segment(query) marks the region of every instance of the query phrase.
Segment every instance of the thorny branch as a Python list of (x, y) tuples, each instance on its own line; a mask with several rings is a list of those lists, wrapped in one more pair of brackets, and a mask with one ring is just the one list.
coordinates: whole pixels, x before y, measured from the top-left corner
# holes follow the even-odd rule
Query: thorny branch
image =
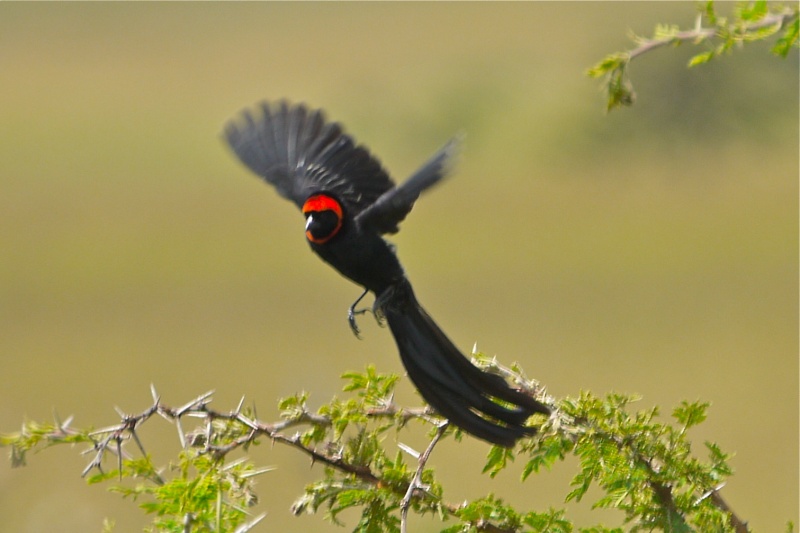
[[(676, 505), (672, 487), (656, 480), (661, 468), (654, 458), (647, 457), (639, 451), (635, 445), (617, 436), (609, 434), (599, 428), (593, 426), (589, 420), (583, 419), (573, 421), (578, 425), (590, 428), (599, 436), (611, 442), (620, 450), (626, 450), (632, 455), (632, 459), (638, 464), (644, 466), (649, 473), (647, 484), (673, 519), (682, 525), (687, 526), (683, 517)], [(728, 514), (736, 533), (750, 533), (747, 522), (741, 519), (727, 503), (719, 492), (724, 487), (724, 483), (707, 491), (699, 499), (711, 498), (714, 506)]]
[[(164, 404), (151, 386), (154, 404), (138, 414), (126, 414), (117, 409), (121, 419), (120, 423), (93, 431), (89, 435), (94, 444), (83, 453), (94, 453), (93, 457), (82, 473), (83, 478), (95, 469), (104, 474), (102, 462), (107, 453), (115, 457), (122, 479), (122, 461), (131, 457), (123, 448), (123, 443), (132, 440), (143, 457), (147, 454), (137, 432), (141, 425), (153, 416), (157, 415), (176, 425), (181, 446), (200, 448), (200, 452), (221, 459), (234, 450), (246, 447), (260, 437), (266, 437), (275, 442), (287, 445), (309, 456), (313, 462), (322, 463), (343, 473), (352, 475), (371, 486), (391, 486), (366, 466), (349, 463), (335, 453), (319, 450), (302, 442), (300, 433), (288, 434), (286, 430), (305, 425), (331, 426), (331, 419), (325, 416), (305, 411), (294, 417), (271, 423), (266, 423), (251, 419), (243, 413), (243, 398), (235, 410), (228, 412), (219, 411), (210, 407), (213, 391), (205, 392), (176, 409)], [(417, 418), (438, 426), (437, 432), (423, 454), (418, 457), (418, 467), (412, 480), (407, 486), (397, 487), (398, 495), (404, 496), (401, 504), (404, 532), (408, 509), (415, 498), (430, 497), (421, 482), (421, 475), (434, 447), (447, 430), (448, 424), (433, 416), (429, 408), (403, 408), (390, 402), (383, 406), (369, 410), (367, 414), (369, 418), (398, 417), (405, 422)], [(218, 420), (236, 422), (247, 428), (242, 435), (221, 446), (213, 443), (213, 422)], [(514, 533), (512, 531), (482, 520), (474, 525), (478, 531), (496, 533)], [(184, 431), (182, 421), (185, 417), (202, 419), (201, 429), (188, 433)], [(61, 438), (71, 435), (78, 435), (80, 431), (70, 428), (68, 422), (59, 425), (58, 432)], [(461, 505), (443, 502), (440, 507), (448, 514), (457, 515)], [(166, 482), (155, 472), (148, 479), (159, 486)], [(193, 518), (189, 514), (183, 518), (187, 532), (192, 530)], [(264, 517), (260, 516), (247, 525), (248, 529)]]
[[(407, 530), (407, 514), (414, 501), (423, 501), (432, 497), (422, 480), (424, 470), (434, 448), (447, 429), (447, 422), (433, 416), (429, 408), (399, 408), (392, 400), (366, 411), (367, 418), (395, 417), (404, 422), (413, 419), (420, 419), (438, 427), (423, 454), (412, 453), (417, 459), (417, 468), (409, 483), (397, 484), (384, 479), (368, 465), (349, 463), (338, 451), (325, 447), (319, 449), (303, 440), (301, 431), (290, 433), (291, 429), (306, 426), (332, 427), (332, 419), (325, 415), (309, 412), (304, 408), (293, 415), (272, 423), (264, 423), (244, 413), (244, 398), (233, 411), (223, 412), (210, 407), (213, 391), (200, 395), (178, 408), (166, 406), (152, 388), (153, 404), (139, 414), (126, 414), (117, 409), (121, 419), (120, 423), (87, 433), (92, 445), (84, 453), (94, 455), (82, 473), (84, 477), (96, 468), (103, 475), (103, 460), (107, 454), (115, 458), (122, 478), (123, 459), (131, 458), (122, 445), (131, 440), (143, 457), (148, 456), (137, 432), (155, 414), (176, 425), (182, 448), (193, 448), (220, 461), (233, 450), (244, 449), (261, 437), (289, 446), (308, 456), (314, 462), (318, 462), (345, 474), (351, 475), (366, 484), (375, 487), (391, 488), (400, 498), (401, 529), (403, 533)], [(650, 488), (678, 521), (683, 520), (677, 509), (671, 487), (656, 481), (660, 466), (652, 459), (639, 452), (632, 444), (593, 426), (589, 420), (567, 420), (568, 416), (560, 411), (553, 416), (564, 418), (559, 424), (589, 430), (632, 454), (632, 459), (656, 475), (651, 476)], [(700, 500), (708, 498), (719, 509), (727, 513), (737, 533), (749, 532), (747, 524), (736, 515), (719, 493), (721, 485), (705, 491)], [(476, 361), (485, 369), (510, 379), (523, 389), (531, 387), (518, 369), (503, 367), (493, 360)], [(87, 434), (69, 427), (71, 417), (64, 422), (58, 421), (56, 428), (46, 438), (52, 442), (62, 442), (80, 436), (86, 440)], [(235, 437), (220, 445), (214, 424), (215, 420), (237, 424)], [(512, 533), (516, 531), (481, 518), (471, 525), (478, 531), (496, 533)], [(438, 501), (438, 506), (445, 515), (459, 516), (464, 506)], [(182, 421), (188, 417), (202, 420), (196, 430), (186, 433)], [(166, 482), (157, 472), (153, 471), (146, 474), (148, 480), (160, 486)], [(186, 531), (191, 531), (192, 516), (185, 517)], [(246, 531), (264, 517), (260, 516), (244, 526)], [(548, 403), (555, 409), (555, 401), (547, 396)], [(578, 438), (579, 431), (572, 433), (572, 438)], [(12, 462), (15, 453), (12, 449)], [(407, 451), (411, 450), (401, 445)]]
[(422, 454), (418, 456), (418, 466), (405, 494), (400, 504), (401, 514), (401, 533), (406, 533), (407, 529), (407, 519), (408, 513), (415, 491), (420, 490), (424, 492), (427, 488), (422, 483), (422, 474), (429, 458), (434, 448), (446, 430), (448, 425), (446, 422), (439, 425), (436, 433), (426, 449)]

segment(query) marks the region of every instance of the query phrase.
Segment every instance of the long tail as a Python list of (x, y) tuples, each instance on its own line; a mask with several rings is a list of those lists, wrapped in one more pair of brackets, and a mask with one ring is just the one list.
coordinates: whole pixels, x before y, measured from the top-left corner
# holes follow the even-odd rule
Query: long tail
[(419, 304), (408, 281), (404, 280), (380, 294), (376, 303), (385, 317), (397, 344), (401, 358), (410, 378), (426, 401), (451, 422), (474, 436), (498, 445), (510, 447), (521, 437), (535, 433), (535, 429), (523, 424), (534, 413), (551, 414), (548, 408), (528, 395), (511, 388), (502, 377), (484, 372), (472, 364), (455, 346)]

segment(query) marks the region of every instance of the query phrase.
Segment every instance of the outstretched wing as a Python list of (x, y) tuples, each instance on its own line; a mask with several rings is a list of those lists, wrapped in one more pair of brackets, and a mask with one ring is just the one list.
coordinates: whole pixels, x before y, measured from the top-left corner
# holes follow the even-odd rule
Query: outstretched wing
[(251, 170), (276, 188), (279, 194), (302, 208), (305, 201), (312, 193), (326, 192), (336, 197), (354, 217), (395, 186), (378, 161), (363, 146), (357, 146), (352, 138), (346, 134), (338, 123), (327, 122), (322, 110), (311, 110), (303, 104), (295, 105), (282, 101), (273, 106), (264, 101), (251, 110), (244, 110), (239, 117), (228, 122), (224, 130), (224, 137), (239, 159)]
[(446, 176), (460, 147), (461, 137), (456, 137), (451, 140), (433, 156), (407, 180), (400, 186), (389, 190), (384, 193), (373, 203), (356, 216), (356, 223), (363, 228), (380, 234), (397, 232), (399, 223), (405, 218), (422, 192), (437, 183)]

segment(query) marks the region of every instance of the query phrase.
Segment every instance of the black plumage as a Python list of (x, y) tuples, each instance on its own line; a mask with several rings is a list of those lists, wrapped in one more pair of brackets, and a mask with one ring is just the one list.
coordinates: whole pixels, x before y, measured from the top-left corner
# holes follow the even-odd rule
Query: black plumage
[(263, 103), (228, 123), (224, 131), (225, 139), (243, 163), (301, 209), (306, 218), (306, 236), (312, 250), (346, 277), (375, 294), (374, 312), (384, 317), (394, 337), (408, 375), (426, 401), (451, 422), (477, 437), (502, 446), (511, 446), (518, 438), (535, 432), (524, 423), (534, 413), (549, 414), (548, 408), (525, 393), (512, 389), (501, 377), (478, 369), (461, 353), (420, 305), (391, 245), (382, 238), (382, 234), (395, 233), (421, 193), (446, 177), (459, 141), (451, 140), (400, 186), (396, 186), (377, 160), (364, 147), (357, 145), (339, 124), (326, 121), (322, 111), (309, 109), (303, 105), (291, 105), (284, 101), (274, 105)]

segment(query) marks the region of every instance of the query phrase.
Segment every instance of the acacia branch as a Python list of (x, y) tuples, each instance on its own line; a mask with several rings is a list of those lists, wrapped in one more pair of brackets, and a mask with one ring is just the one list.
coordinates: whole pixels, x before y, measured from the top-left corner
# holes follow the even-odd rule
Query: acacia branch
[[(321, 463), (371, 486), (389, 488), (402, 498), (401, 506), (402, 520), (405, 524), (412, 500), (432, 497), (421, 483), (422, 472), (434, 448), (447, 429), (447, 424), (432, 416), (429, 408), (406, 408), (396, 406), (393, 402), (367, 411), (368, 418), (400, 417), (403, 422), (416, 418), (438, 426), (437, 432), (425, 451), (418, 459), (418, 466), (410, 483), (398, 485), (382, 478), (366, 465), (349, 463), (336, 453), (323, 451), (303, 443), (300, 432), (290, 435), (284, 431), (300, 426), (317, 425), (328, 427), (333, 423), (329, 417), (304, 411), (293, 417), (270, 423), (254, 420), (242, 413), (242, 403), (234, 411), (226, 412), (218, 411), (210, 407), (213, 391), (202, 394), (178, 408), (165, 405), (153, 390), (154, 403), (141, 413), (130, 415), (117, 410), (122, 419), (120, 423), (87, 433), (61, 425), (48, 437), (61, 441), (68, 437), (80, 437), (92, 445), (86, 452), (94, 453), (93, 457), (82, 473), (84, 477), (94, 470), (104, 474), (102, 463), (107, 454), (116, 455), (120, 478), (122, 478), (122, 460), (129, 457), (123, 449), (123, 443), (132, 440), (143, 457), (148, 456), (136, 430), (155, 414), (177, 425), (181, 446), (195, 448), (220, 460), (233, 451), (245, 448), (261, 437), (292, 447), (311, 458), (312, 462)], [(215, 444), (213, 421), (222, 421), (238, 424), (241, 429), (241, 434), (222, 445)], [(479, 531), (495, 533), (514, 533), (482, 519), (474, 525)], [(204, 420), (199, 430), (186, 434), (183, 429), (181, 422), (186, 417)], [(443, 512), (451, 516), (458, 516), (461, 506), (445, 502), (438, 502)], [(163, 486), (164, 480), (153, 470), (148, 480)], [(191, 519), (185, 516), (187, 527), (191, 530)], [(249, 524), (254, 525), (261, 517)]]
[[(641, 453), (634, 443), (628, 440), (609, 433), (593, 424), (590, 420), (581, 418), (570, 422), (575, 426), (591, 430), (594, 434), (613, 443), (619, 450), (629, 453), (632, 460), (646, 469), (648, 473), (646, 484), (658, 499), (660, 504), (666, 511), (671, 520), (676, 520), (683, 526), (688, 526), (683, 515), (676, 505), (672, 487), (658, 481), (660, 467), (655, 458), (648, 457)], [(719, 492), (725, 484), (707, 490), (699, 499), (698, 502), (709, 497), (713, 505), (728, 515), (736, 533), (750, 533), (747, 522), (741, 519), (727, 503)], [(579, 434), (573, 434), (573, 442), (577, 441)]]
[(407, 529), (407, 516), (415, 491), (419, 489), (424, 492), (426, 488), (422, 483), (422, 474), (426, 464), (435, 446), (443, 435), (447, 428), (448, 424), (444, 423), (439, 425), (436, 433), (424, 452), (418, 458), (418, 466), (405, 494), (400, 504), (401, 516), (401, 533), (406, 533)]
[[(678, 32), (667, 36), (652, 39), (636, 38), (642, 44), (626, 53), (629, 61), (648, 52), (669, 45), (674, 45), (689, 41), (698, 43), (718, 35), (721, 30), (717, 27), (702, 27), (702, 17), (698, 16), (695, 28)], [(746, 34), (765, 28), (775, 27), (776, 31), (781, 29), (785, 24), (797, 16), (797, 12), (788, 7), (781, 11), (767, 14), (761, 19), (755, 22), (743, 24), (738, 28), (741, 34)]]
[[(367, 456), (347, 455), (335, 434), (332, 441), (328, 432), (341, 421), (340, 415), (313, 413), (306, 409), (304, 396), (297, 396), (292, 402), (286, 401), (282, 419), (271, 423), (260, 422), (255, 416), (255, 410), (243, 410), (243, 399), (233, 411), (219, 411), (211, 407), (212, 392), (204, 393), (176, 409), (165, 405), (153, 390), (153, 404), (140, 413), (131, 415), (120, 412), (121, 422), (89, 433), (70, 428), (67, 422), (45, 427), (25, 426), (19, 438), (12, 442), (12, 458), (19, 462), (24, 461), (24, 452), (34, 446), (70, 442), (82, 442), (90, 445), (91, 460), (83, 472), (84, 477), (95, 469), (103, 476), (103, 460), (110, 456), (115, 458), (121, 479), (125, 466), (125, 475), (143, 477), (160, 486), (166, 484), (150, 461), (137, 430), (155, 414), (176, 425), (182, 448), (194, 451), (194, 455), (208, 455), (221, 463), (234, 450), (245, 450), (260, 437), (292, 447), (311, 459), (349, 477), (343, 484), (368, 491), (375, 489), (391, 493), (389, 510), (400, 509), (400, 525), (403, 532), (407, 529), (408, 512), (414, 503), (425, 509), (435, 509), (444, 517), (454, 517), (479, 531), (494, 533), (514, 533), (515, 518), (509, 521), (499, 515), (477, 515), (466, 503), (457, 505), (439, 500), (438, 494), (422, 484), (423, 473), (433, 450), (445, 433), (447, 425), (427, 408), (408, 409), (395, 405), (390, 394), (384, 398), (371, 398), (356, 406), (334, 403), (329, 409), (357, 409), (355, 420), (389, 418), (399, 425), (415, 418), (436, 426), (437, 430), (423, 454), (412, 453), (417, 459), (416, 469), (411, 477), (376, 465)], [(673, 485), (664, 478), (659, 456), (651, 457), (642, 453), (636, 440), (605, 426), (587, 414), (595, 407), (582, 407), (579, 414), (568, 414), (575, 405), (566, 400), (558, 404), (546, 395), (538, 384), (525, 378), (517, 369), (504, 367), (491, 360), (480, 360), (480, 365), (509, 379), (525, 391), (543, 398), (554, 412), (540, 437), (547, 438), (548, 431), (575, 444), (588, 434), (594, 439), (611, 443), (627, 456), (630, 462), (647, 471), (646, 483), (658, 505), (666, 514), (670, 524), (687, 526), (686, 519), (676, 502)], [(730, 508), (719, 493), (722, 485), (705, 491), (696, 501), (707, 500), (730, 517), (730, 522), (737, 533), (748, 533), (747, 525)], [(124, 462), (130, 458), (124, 445), (129, 441), (146, 461)], [(532, 451), (542, 443), (539, 439), (523, 444), (522, 451)], [(189, 419), (198, 419), (187, 434), (182, 423)], [(331, 501), (329, 495), (323, 494), (321, 500), (307, 491), (311, 501)], [(624, 409), (624, 404), (610, 404), (612, 409)], [(29, 429), (33, 432), (30, 437), (24, 436)], [(507, 456), (497, 456), (505, 463)], [(249, 471), (248, 476), (262, 472)]]

